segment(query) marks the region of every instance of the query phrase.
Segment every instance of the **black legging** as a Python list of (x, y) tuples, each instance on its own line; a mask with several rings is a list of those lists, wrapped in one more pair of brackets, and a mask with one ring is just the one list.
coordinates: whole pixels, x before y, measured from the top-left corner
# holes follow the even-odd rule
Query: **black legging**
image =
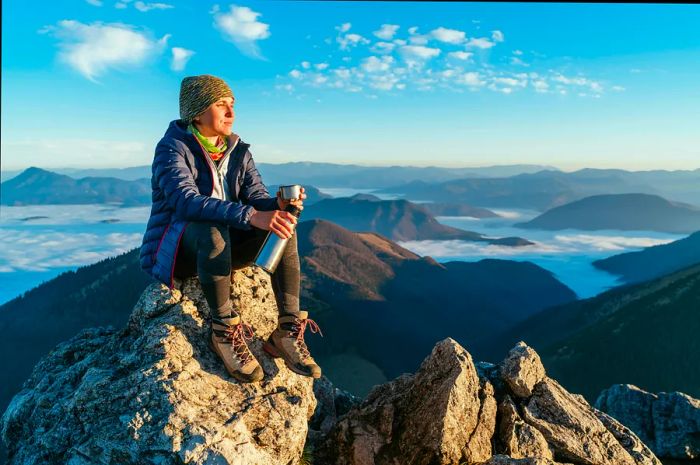
[[(267, 235), (267, 231), (255, 228), (245, 231), (232, 228), (217, 223), (203, 222), (189, 222), (180, 243), (175, 266), (175, 276), (180, 278), (198, 275), (204, 294), (214, 318), (222, 319), (238, 315), (232, 305), (230, 297), (230, 280), (231, 270), (250, 266)], [(300, 263), (298, 254), (296, 232), (288, 241), (283, 255), (277, 268), (271, 276), (273, 290), (280, 315), (299, 315), (300, 277)]]

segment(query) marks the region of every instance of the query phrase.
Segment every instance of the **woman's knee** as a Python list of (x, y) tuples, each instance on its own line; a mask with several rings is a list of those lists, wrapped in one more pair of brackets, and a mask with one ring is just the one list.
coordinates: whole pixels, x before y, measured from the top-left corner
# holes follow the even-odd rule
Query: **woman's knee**
[(206, 253), (209, 259), (217, 258), (225, 251), (230, 248), (230, 237), (228, 227), (219, 223), (209, 222), (193, 222), (187, 228), (194, 227), (197, 240), (197, 248), (199, 253)]

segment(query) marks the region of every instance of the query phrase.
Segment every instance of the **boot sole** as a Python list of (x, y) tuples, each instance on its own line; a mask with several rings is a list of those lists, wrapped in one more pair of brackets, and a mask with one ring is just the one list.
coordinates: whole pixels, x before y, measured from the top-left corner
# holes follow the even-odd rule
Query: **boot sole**
[[(208, 340), (208, 345), (211, 351), (215, 353), (223, 363), (224, 367), (228, 373), (238, 381), (242, 383), (248, 383), (260, 381), (264, 378), (264, 371), (261, 375), (255, 376), (255, 369), (251, 375), (247, 375), (237, 372), (231, 372), (223, 361), (223, 357), (216, 349), (210, 336)], [(258, 369), (263, 370), (259, 364)]]
[(270, 343), (266, 341), (263, 345), (263, 350), (273, 357), (276, 358), (280, 358), (284, 361), (287, 368), (296, 373), (300, 375), (317, 379), (321, 377), (321, 375), (315, 376), (311, 373), (301, 371), (290, 361), (286, 358), (282, 352), (278, 350), (275, 346)]

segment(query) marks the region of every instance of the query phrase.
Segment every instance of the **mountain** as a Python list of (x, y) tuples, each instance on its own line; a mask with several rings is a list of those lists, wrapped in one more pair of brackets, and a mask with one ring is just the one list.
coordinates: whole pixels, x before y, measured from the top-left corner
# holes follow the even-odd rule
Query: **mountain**
[[(327, 378), (315, 380), (292, 373), (284, 363), (265, 354), (260, 345), (275, 328), (276, 310), (269, 279), (262, 270), (246, 269), (233, 274), (232, 297), (239, 301), (243, 319), (251, 325), (251, 350), (264, 368), (265, 378), (261, 383), (241, 384), (229, 376), (207, 345), (209, 313), (197, 279), (186, 279), (180, 288), (172, 291), (157, 283), (143, 290), (125, 325), (115, 328), (90, 328), (61, 344), (39, 362), (0, 419), (0, 432), (8, 451), (9, 465), (36, 463), (204, 464), (289, 464), (306, 463), (348, 465), (408, 463), (452, 464), (463, 463), (489, 465), (521, 463), (555, 464), (562, 460), (579, 464), (616, 465), (661, 465), (659, 459), (630, 429), (567, 390), (546, 372), (538, 354), (521, 340), (498, 365), (475, 361), (467, 350), (450, 337), (437, 342), (416, 371), (375, 387), (363, 402), (339, 392)], [(692, 436), (688, 435), (685, 449), (692, 453)]]
[(526, 340), (540, 353), (547, 368), (568, 387), (583, 394), (592, 403), (600, 391), (615, 383), (631, 383), (649, 391), (681, 391), (700, 398), (700, 320), (700, 264), (680, 271), (643, 283), (616, 288), (591, 298), (547, 309), (526, 319), (498, 335), (486, 335), (472, 347), (488, 356), (496, 356), (517, 340)]
[(385, 193), (401, 194), (410, 199), (443, 202), (462, 202), (472, 205), (490, 208), (519, 208), (543, 211), (593, 195), (618, 194), (633, 192), (661, 195), (679, 201), (700, 203), (700, 170), (671, 172), (632, 172), (620, 170), (607, 170), (585, 169), (570, 173), (549, 170), (512, 176), (486, 179), (473, 177), (438, 183), (421, 180), (403, 184), (397, 180), (394, 186), (380, 190)]
[(649, 247), (639, 251), (623, 253), (592, 262), (594, 266), (612, 274), (620, 275), (623, 280), (629, 283), (646, 281), (667, 274), (677, 271), (695, 264), (700, 263), (700, 230), (685, 238), (666, 244)]
[(700, 208), (667, 200), (656, 195), (640, 194), (619, 194), (615, 195), (599, 195), (590, 197), (551, 209), (528, 222), (514, 225), (521, 228), (555, 230), (564, 229), (595, 230), (605, 229), (628, 230), (645, 230), (676, 233), (689, 233), (700, 229)]
[(302, 215), (303, 220), (316, 219), (325, 219), (354, 231), (376, 232), (396, 241), (423, 240), (463, 240), (488, 242), (494, 244), (516, 246), (531, 245), (532, 243), (522, 238), (514, 237), (496, 239), (488, 238), (481, 234), (440, 224), (424, 207), (405, 200), (380, 200), (373, 196), (369, 197), (365, 194), (348, 198), (326, 199), (304, 209)]
[(456, 216), (476, 218), (497, 218), (501, 216), (488, 209), (476, 207), (463, 203), (451, 203), (430, 202), (420, 205), (435, 216)]
[(58, 174), (37, 168), (29, 168), (20, 174), (0, 184), (0, 195), (2, 204), (9, 205), (66, 204), (119, 203), (126, 206), (133, 205), (146, 205), (151, 203), (151, 189), (150, 180), (146, 179), (127, 181), (114, 178), (84, 178), (76, 180), (68, 176)]
[(575, 294), (553, 277), (551, 273), (531, 263), (502, 260), (483, 260), (473, 263), (456, 262), (438, 263), (429, 257), (420, 257), (375, 233), (354, 233), (330, 222), (315, 220), (299, 224), (299, 252), (302, 259), (304, 301), (313, 309), (314, 317), (330, 336), (327, 340), (310, 342), (336, 383), (354, 393), (363, 394), (371, 385), (365, 379), (347, 375), (360, 372), (369, 361), (388, 378), (414, 369), (422, 354), (447, 334), (466, 345), (486, 334), (496, 334), (549, 306), (575, 300)]
[(423, 167), (403, 166), (381, 166), (373, 167), (367, 166), (309, 162), (294, 162), (278, 164), (259, 163), (257, 166), (266, 182), (277, 184), (310, 184), (324, 187), (370, 189), (384, 188), (401, 183), (407, 183), (412, 181), (421, 180), (428, 182), (438, 182), (469, 177), (500, 177), (511, 176), (523, 173), (531, 173), (546, 169), (554, 168), (538, 165), (507, 165), (486, 167), (464, 168)]
[[(327, 221), (300, 222), (298, 231), (302, 264), (302, 282), (304, 297), (316, 311), (323, 310), (326, 316), (322, 320), (324, 333), (331, 331), (325, 361), (330, 364), (349, 359), (353, 369), (361, 369), (363, 377), (354, 379), (348, 374), (343, 381), (357, 392), (365, 392), (373, 381), (381, 382), (398, 371), (412, 366), (420, 360), (421, 351), (443, 336), (452, 333), (463, 339), (482, 330), (501, 329), (546, 307), (575, 299), (573, 292), (553, 278), (549, 272), (529, 263), (489, 260), (473, 264), (439, 264), (430, 258), (422, 258), (375, 234), (355, 234)], [(4, 361), (4, 382), (0, 384), (0, 411), (28, 375), (32, 365), (53, 346), (87, 327), (112, 325), (117, 327), (125, 323), (130, 308), (143, 290), (152, 280), (140, 270), (137, 248), (128, 253), (62, 274), (0, 307), (0, 354)], [(412, 333), (421, 334), (421, 340), (392, 364), (379, 368), (377, 363), (385, 359), (382, 353), (382, 335), (377, 333), (380, 327), (407, 336)], [(371, 332), (378, 338), (373, 347), (362, 355), (352, 353), (352, 345), (360, 345), (343, 327), (344, 312), (350, 312), (348, 324), (361, 329), (378, 317), (377, 330)], [(445, 306), (437, 312), (445, 320), (426, 331), (419, 313), (435, 305)], [(399, 329), (391, 319), (398, 313), (410, 317)], [(377, 309), (377, 315), (366, 315), (371, 308)], [(457, 332), (450, 325), (463, 324)], [(513, 284), (506, 286), (504, 279), (512, 280)], [(436, 301), (427, 299), (437, 293)], [(370, 320), (362, 321), (365, 314)]]
[[(26, 170), (0, 185), (2, 204), (15, 205), (119, 203), (126, 206), (150, 205), (152, 192), (150, 177), (150, 168), (145, 178), (129, 181), (112, 177), (85, 177), (78, 179), (65, 175), (32, 167)], [(331, 197), (310, 185), (306, 185), (307, 205)], [(123, 169), (130, 173), (141, 173), (140, 166), (132, 169)], [(278, 185), (268, 185), (270, 193), (274, 196)], [(114, 170), (84, 170), (98, 173), (109, 172)]]

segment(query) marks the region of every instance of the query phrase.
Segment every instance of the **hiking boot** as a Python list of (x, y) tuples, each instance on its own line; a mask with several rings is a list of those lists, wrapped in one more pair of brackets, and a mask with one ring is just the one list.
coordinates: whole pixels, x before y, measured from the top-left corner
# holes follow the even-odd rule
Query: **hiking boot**
[(308, 318), (308, 311), (300, 311), (298, 316), (294, 315), (279, 316), (278, 327), (264, 344), (263, 349), (274, 357), (283, 358), (288, 368), (298, 374), (315, 378), (321, 378), (321, 369), (312, 358), (304, 341), (304, 332), (307, 324), (313, 333), (318, 333), (322, 334), (316, 322)]
[(261, 381), (264, 375), (262, 368), (247, 346), (246, 340), (253, 340), (253, 332), (251, 327), (241, 322), (240, 316), (221, 319), (213, 318), (209, 340), (209, 346), (219, 357), (223, 362), (228, 373), (242, 383)]

